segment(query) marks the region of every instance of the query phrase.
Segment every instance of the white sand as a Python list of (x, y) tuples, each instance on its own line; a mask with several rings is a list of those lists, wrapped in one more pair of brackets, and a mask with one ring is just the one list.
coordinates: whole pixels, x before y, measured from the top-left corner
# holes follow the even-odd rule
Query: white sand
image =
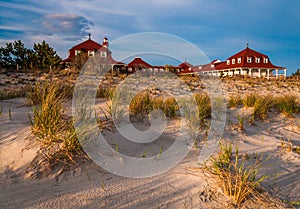
[[(24, 172), (29, 162), (33, 159), (38, 148), (35, 143), (29, 143), (28, 136), (30, 136), (30, 125), (28, 121), (28, 114), (31, 108), (24, 106), (25, 99), (14, 99), (0, 102), (0, 108), (3, 107), (3, 112), (0, 118), (0, 208), (106, 208), (228, 208), (226, 198), (219, 195), (214, 189), (210, 178), (205, 175), (198, 169), (197, 160), (201, 148), (193, 149), (181, 163), (166, 173), (149, 178), (133, 179), (116, 176), (104, 170), (93, 162), (87, 162), (81, 165), (77, 169), (64, 173), (56, 178), (30, 179)], [(228, 110), (228, 116), (234, 125), (227, 124), (224, 136), (226, 141), (234, 141), (238, 140), (241, 152), (251, 155), (255, 153), (262, 154), (269, 157), (267, 165), (263, 167), (263, 173), (273, 176), (265, 184), (272, 192), (273, 196), (295, 201), (300, 199), (300, 155), (293, 153), (283, 153), (278, 147), (282, 138), (286, 139), (290, 137), (296, 144), (300, 145), (300, 131), (297, 126), (293, 124), (293, 118), (285, 121), (283, 117), (271, 114), (268, 122), (257, 122), (253, 125), (246, 123), (245, 131), (241, 131), (236, 128), (237, 120), (237, 114), (249, 114), (251, 109)], [(276, 208), (275, 203), (262, 202), (249, 200), (242, 208)], [(118, 140), (117, 134), (107, 133), (113, 140)], [(9, 108), (13, 114), (10, 121), (8, 112)], [(284, 208), (278, 203), (277, 208)], [(29, 144), (29, 149), (24, 149)]]

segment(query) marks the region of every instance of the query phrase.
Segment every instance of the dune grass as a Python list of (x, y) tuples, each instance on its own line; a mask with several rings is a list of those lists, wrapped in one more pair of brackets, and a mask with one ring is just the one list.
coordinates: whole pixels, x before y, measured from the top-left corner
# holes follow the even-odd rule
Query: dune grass
[(247, 94), (242, 100), (244, 107), (254, 107), (256, 101), (258, 97), (257, 94), (251, 93), (249, 94)]
[(284, 114), (288, 117), (292, 117), (293, 115), (298, 113), (299, 111), (299, 107), (297, 103), (297, 98), (295, 95), (291, 95), (288, 94), (280, 96), (275, 99), (276, 109), (277, 107), (278, 111)]
[(19, 86), (12, 88), (5, 88), (0, 90), (0, 100), (12, 99), (14, 98), (25, 97), (27, 92), (31, 90), (32, 89), (32, 85), (30, 84), (26, 84), (28, 85), (24, 85), (20, 87), (17, 87)]
[(35, 135), (41, 146), (41, 152), (45, 159), (50, 162), (50, 166), (58, 162), (62, 162), (66, 164), (75, 163), (74, 158), (77, 154), (82, 154), (81, 146), (76, 136), (75, 130), (71, 119), (62, 113), (62, 104), (69, 95), (69, 92), (61, 88), (60, 83), (45, 83), (36, 85), (33, 94), (29, 95), (29, 99), (32, 104), (36, 104), (33, 108), (33, 118), (30, 118), (32, 129), (32, 133)]
[(267, 95), (263, 96), (259, 96), (255, 102), (254, 106), (253, 115), (254, 118), (257, 119), (265, 120), (269, 111), (270, 111), (273, 106), (274, 108), (274, 99), (272, 95)]
[(242, 104), (242, 99), (240, 95), (230, 95), (228, 102), (228, 107), (231, 108), (236, 108), (240, 105)]
[(256, 195), (257, 193), (256, 188), (268, 177), (263, 175), (259, 177), (259, 172), (262, 165), (258, 158), (255, 162), (247, 161), (246, 163), (246, 159), (239, 159), (239, 151), (237, 146), (235, 152), (235, 156), (233, 156), (232, 144), (226, 144), (220, 143), (220, 150), (217, 156), (211, 158), (211, 165), (206, 167), (207, 170), (215, 176), (217, 180), (217, 184), (222, 190), (225, 196), (229, 198), (234, 205), (239, 206), (251, 195)]

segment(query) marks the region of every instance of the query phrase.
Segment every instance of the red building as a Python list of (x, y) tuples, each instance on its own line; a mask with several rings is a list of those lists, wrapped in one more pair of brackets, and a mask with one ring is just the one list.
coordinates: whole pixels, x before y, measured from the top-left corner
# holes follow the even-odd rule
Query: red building
[(248, 46), (243, 50), (230, 57), (225, 61), (221, 62), (220, 60), (215, 60), (209, 64), (195, 67), (191, 70), (200, 74), (207, 74), (219, 76), (224, 76), (243, 75), (253, 77), (265, 77), (267, 78), (283, 76), (286, 77), (286, 68), (274, 65), (270, 60), (270, 59), (267, 55), (263, 54), (251, 49)]
[(133, 73), (131, 72), (135, 72), (141, 70), (152, 69), (152, 66), (148, 63), (143, 60), (139, 57), (135, 57), (134, 60), (133, 60), (129, 63), (128, 64), (128, 72)]
[[(264, 77), (269, 78), (282, 76), (286, 77), (286, 68), (274, 65), (270, 60), (270, 58), (266, 55), (249, 48), (248, 43), (246, 48), (230, 57), (225, 61), (215, 60), (208, 64), (204, 65), (194, 66), (186, 61), (176, 66), (167, 66), (167, 68), (171, 67), (173, 71), (179, 74), (205, 74), (219, 76), (229, 76), (240, 75), (254, 77)], [(101, 58), (105, 58), (105, 61), (112, 66), (112, 70), (123, 73), (133, 73), (139, 70), (148, 70), (151, 72), (158, 72), (166, 70), (164, 66), (153, 66), (139, 57), (134, 58), (128, 65), (127, 64), (115, 61), (112, 57), (111, 52), (108, 48), (109, 46), (108, 39), (105, 37), (102, 44), (99, 44), (91, 39), (91, 35), (89, 33), (89, 39), (73, 47), (69, 51), (68, 58), (63, 61), (66, 62), (73, 63), (76, 57), (83, 55), (87, 58), (93, 56), (97, 52)]]
[(70, 62), (68, 63), (74, 62), (75, 58), (80, 55), (88, 58), (89, 57), (95, 56), (96, 52), (99, 53), (101, 57), (107, 57), (109, 62), (109, 63), (113, 64), (117, 63), (111, 56), (111, 51), (107, 49), (109, 45), (108, 40), (106, 37), (103, 40), (103, 41), (102, 45), (96, 42), (91, 39), (91, 34), (89, 34), (89, 39), (77, 45), (72, 47), (68, 52), (68, 58), (62, 61), (65, 62)]

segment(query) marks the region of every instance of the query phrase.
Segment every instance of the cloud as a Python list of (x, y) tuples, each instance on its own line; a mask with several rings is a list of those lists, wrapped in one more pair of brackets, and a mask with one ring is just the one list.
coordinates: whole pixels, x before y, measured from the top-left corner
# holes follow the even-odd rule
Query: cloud
[(39, 34), (48, 35), (60, 35), (64, 38), (62, 39), (71, 40), (79, 40), (81, 39), (88, 34), (91, 27), (92, 25), (93, 27), (93, 22), (88, 20), (84, 17), (79, 15), (71, 14), (48, 14), (47, 16), (46, 14), (40, 23), (41, 25), (41, 30), (37, 31)]

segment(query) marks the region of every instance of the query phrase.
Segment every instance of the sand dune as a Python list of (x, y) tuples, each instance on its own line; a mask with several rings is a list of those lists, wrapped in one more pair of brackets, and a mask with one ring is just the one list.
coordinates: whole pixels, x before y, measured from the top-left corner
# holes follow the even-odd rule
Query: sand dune
[[(139, 179), (134, 179), (117, 176), (106, 171), (91, 161), (81, 164), (75, 169), (64, 173), (57, 176), (53, 174), (47, 178), (34, 179), (27, 173), (29, 164), (36, 155), (38, 146), (31, 134), (28, 114), (32, 114), (32, 108), (25, 105), (26, 101), (23, 97), (9, 100), (0, 101), (1, 114), (0, 119), (0, 180), (1, 184), (0, 197), (0, 208), (225, 208), (229, 208), (229, 201), (223, 196), (219, 194), (213, 183), (213, 179), (202, 171), (197, 163), (198, 158), (203, 142), (199, 143), (197, 149), (193, 149), (184, 160), (166, 173), (154, 177)], [(298, 118), (292, 119), (287, 119), (283, 116), (276, 113), (270, 113), (267, 121), (257, 121), (253, 124), (246, 122), (244, 131), (237, 129), (237, 115), (241, 114), (246, 117), (251, 113), (251, 109), (240, 108), (236, 109), (227, 109), (228, 120), (224, 135), (224, 140), (237, 143), (242, 154), (263, 156), (266, 160), (265, 165), (262, 169), (262, 173), (270, 176), (263, 185), (269, 192), (265, 194), (266, 199), (261, 201), (251, 198), (241, 208), (286, 208), (287, 206), (277, 199), (293, 201), (300, 201), (300, 155), (293, 152), (285, 152), (280, 148), (282, 140), (292, 139), (295, 145), (300, 145), (300, 132), (298, 124)], [(106, 136), (117, 141), (121, 136), (117, 133), (107, 132)], [(121, 148), (123, 153), (133, 148), (126, 147), (126, 142)], [(172, 138), (172, 134), (164, 135), (166, 142)], [(155, 144), (147, 149), (157, 150), (159, 146)], [(105, 104), (105, 100), (99, 100), (101, 104)], [(137, 155), (140, 153), (130, 150)]]

